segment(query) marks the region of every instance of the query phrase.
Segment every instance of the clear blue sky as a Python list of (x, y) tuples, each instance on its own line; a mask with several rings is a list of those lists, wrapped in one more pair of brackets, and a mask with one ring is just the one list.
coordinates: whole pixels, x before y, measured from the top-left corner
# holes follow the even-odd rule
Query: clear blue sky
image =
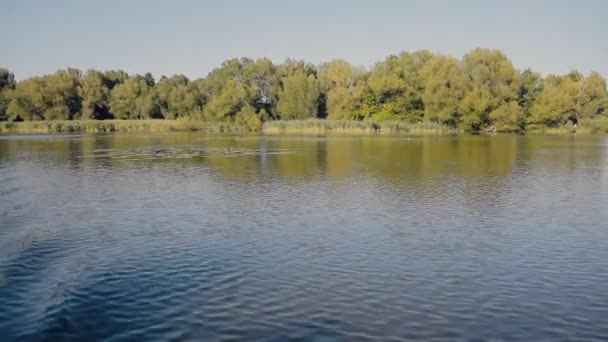
[(467, 51), (477, 47), (499, 48), (507, 54), (518, 68), (530, 67), (544, 73), (562, 73), (575, 69), (586, 72), (594, 70), (608, 76), (608, 1), (602, 0), (495, 0), (394, 1), (320, 0), (233, 0), (174, 0), (0, 0), (0, 65), (11, 69), (19, 79), (69, 66), (80, 68), (123, 69), (130, 73), (152, 72), (155, 76), (183, 73), (190, 77), (202, 77), (226, 59), (236, 57), (268, 57), (277, 62), (291, 57), (317, 63), (340, 57), (358, 65), (369, 66), (387, 55), (404, 50), (426, 49), (460, 57)]

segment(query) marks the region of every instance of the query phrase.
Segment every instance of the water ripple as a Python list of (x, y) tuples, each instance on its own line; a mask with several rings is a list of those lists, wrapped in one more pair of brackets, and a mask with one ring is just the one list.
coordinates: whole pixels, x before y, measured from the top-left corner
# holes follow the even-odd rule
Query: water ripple
[[(142, 143), (123, 137), (80, 137), (57, 149), (40, 153), (40, 140), (18, 144), (4, 139), (18, 158), (0, 158), (1, 211), (0, 224), (0, 336), (4, 340), (151, 340), (174, 341), (227, 340), (302, 341), (517, 340), (608, 340), (608, 244), (607, 179), (603, 176), (607, 145), (602, 141), (581, 145), (580, 151), (558, 141), (506, 140), (504, 144), (491, 137), (473, 137), (465, 146), (448, 139), (360, 139), (304, 138), (285, 141), (280, 138), (206, 139), (194, 136), (176, 142), (171, 135)], [(407, 160), (423, 147), (433, 152), (418, 159)], [(475, 167), (466, 156), (477, 151)], [(196, 163), (172, 163), (180, 159), (193, 159)], [(435, 153), (448, 160), (438, 162)], [(489, 164), (493, 155), (503, 156)], [(45, 143), (63, 143), (60, 138)]]

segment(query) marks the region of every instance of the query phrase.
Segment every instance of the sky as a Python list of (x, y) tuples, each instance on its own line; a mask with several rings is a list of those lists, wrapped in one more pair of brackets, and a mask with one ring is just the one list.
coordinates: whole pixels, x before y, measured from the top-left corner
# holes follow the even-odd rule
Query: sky
[(518, 69), (530, 68), (543, 73), (565, 73), (574, 69), (584, 72), (597, 71), (608, 77), (608, 1), (602, 0), (419, 0), (298, 0), (197, 0), (0, 0), (0, 67), (7, 67), (20, 79), (53, 72), (59, 68), (74, 67), (81, 69), (122, 69), (130, 73), (150, 72), (155, 76), (181, 73), (193, 78), (202, 77), (227, 59), (238, 57), (267, 57), (278, 63), (290, 58), (302, 59), (316, 64), (336, 58), (343, 58), (356, 65), (368, 67), (390, 54), (425, 49), (458, 57), (477, 47), (499, 49), (508, 55)]

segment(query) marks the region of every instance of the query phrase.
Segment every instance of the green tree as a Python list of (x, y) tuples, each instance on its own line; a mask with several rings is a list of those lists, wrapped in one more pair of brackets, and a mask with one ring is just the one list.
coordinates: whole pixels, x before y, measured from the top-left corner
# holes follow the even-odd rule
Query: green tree
[(478, 130), (482, 128), (482, 125), (489, 123), (489, 113), (495, 109), (494, 99), (489, 87), (482, 85), (478, 85), (470, 90), (460, 104), (460, 112), (462, 113), (461, 122), (462, 126), (468, 129)]
[(60, 70), (49, 76), (45, 77), (45, 87), (47, 90), (48, 99), (49, 103), (45, 112), (45, 120), (70, 120), (80, 118), (81, 110), (81, 98), (79, 94), (79, 80), (82, 74), (79, 70), (69, 68), (65, 70)]
[(598, 72), (592, 72), (586, 79), (581, 74), (575, 81), (578, 86), (575, 97), (576, 104), (574, 113), (578, 122), (582, 118), (590, 118), (595, 116), (604, 114), (608, 108), (608, 93), (606, 89), (606, 81)]
[(201, 94), (199, 89), (196, 84), (192, 84), (186, 76), (182, 75), (175, 75), (169, 78), (162, 77), (154, 88), (157, 95), (162, 116), (167, 119), (175, 119), (181, 117), (196, 117), (201, 111), (204, 103), (204, 99)]
[(10, 93), (8, 108), (7, 107), (8, 118), (14, 120), (24, 120), (28, 121), (33, 120), (44, 120), (45, 116), (44, 114), (47, 106), (44, 94), (46, 93), (46, 89), (44, 89), (44, 80), (40, 77), (32, 77), (18, 83), (14, 91)]
[(223, 86), (220, 92), (211, 98), (204, 109), (205, 118), (210, 121), (229, 121), (233, 119), (236, 114), (240, 112), (243, 107), (247, 105), (248, 94), (246, 89), (243, 84), (236, 80), (232, 79), (227, 81)]
[(300, 72), (304, 73), (307, 76), (316, 75), (317, 71), (314, 65), (311, 64), (304, 61), (297, 60), (293, 59), (287, 59), (284, 63), (280, 64), (277, 68), (277, 74), (280, 80), (281, 79), (288, 77)]
[(111, 93), (110, 108), (115, 117), (122, 119), (139, 119), (162, 118), (158, 98), (149, 83), (144, 77), (138, 76), (127, 79), (124, 83), (115, 86)]
[(11, 94), (8, 109), (9, 117), (13, 119), (34, 120), (70, 120), (75, 118), (79, 118), (81, 109), (81, 99), (79, 93), (79, 82), (80, 72), (75, 69), (67, 69), (65, 70), (60, 70), (53, 74), (40, 77), (34, 77), (18, 83), (15, 89)]
[(605, 79), (596, 72), (587, 76), (575, 71), (559, 76), (542, 77), (529, 69), (520, 73), (503, 53), (497, 50), (477, 49), (466, 54), (461, 60), (424, 51), (406, 52), (389, 56), (369, 69), (355, 67), (344, 60), (338, 59), (316, 66), (302, 61), (290, 59), (276, 65), (266, 58), (257, 59), (243, 58), (227, 60), (203, 78), (191, 80), (182, 75), (162, 76), (157, 82), (150, 73), (131, 77), (123, 70), (98, 71), (89, 69), (84, 75), (77, 69), (64, 69), (48, 75), (33, 77), (17, 82), (10, 71), (0, 68), (0, 120), (54, 120), (89, 119), (133, 119), (190, 117), (211, 122), (229, 122), (256, 130), (265, 120), (319, 118), (359, 120), (401, 120), (412, 122), (426, 120), (471, 130), (495, 129), (504, 131), (525, 130), (528, 125), (558, 126), (569, 121), (579, 123), (584, 119), (607, 115), (608, 93)]
[(14, 89), (16, 85), (15, 77), (13, 73), (9, 70), (5, 68), (0, 68), (0, 91), (6, 89)]
[(16, 84), (14, 74), (7, 69), (3, 68), (0, 68), (0, 121), (5, 120), (8, 118), (7, 112), (9, 92), (15, 88)]
[(567, 121), (567, 114), (573, 106), (572, 91), (573, 87), (572, 80), (556, 76), (548, 76), (545, 81), (542, 90), (531, 108), (531, 114), (528, 120), (533, 124), (540, 124), (550, 126), (557, 126)]
[(466, 94), (467, 88), (465, 75), (459, 63), (455, 58), (444, 56), (435, 56), (426, 63), (421, 72), (424, 88), (424, 92), (422, 97), (425, 109), (425, 119), (431, 121), (456, 126), (459, 124), (461, 115), (460, 110), (460, 105)]
[(344, 60), (335, 60), (321, 65), (319, 69), (319, 82), (321, 93), (324, 97), (325, 105), (325, 109), (329, 118), (334, 119), (356, 119), (355, 113), (360, 105), (365, 92), (365, 87), (363, 78), (365, 74), (364, 70), (354, 67)]
[(519, 105), (521, 106), (523, 111), (528, 115), (532, 106), (542, 89), (543, 84), (543, 80), (541, 75), (529, 69), (525, 69), (521, 74), (519, 86), (517, 96)]
[(593, 117), (597, 115), (603, 115), (608, 107), (608, 94), (606, 90), (606, 81), (597, 73), (592, 73), (586, 78), (581, 74), (577, 72), (572, 72), (565, 76), (548, 76), (544, 83), (544, 86), (533, 106), (531, 110), (531, 114), (529, 121), (534, 124), (539, 124), (551, 126), (557, 126), (565, 123), (569, 120), (575, 123), (579, 123), (581, 119)]
[[(254, 60), (247, 58), (229, 60), (223, 63), (221, 67), (213, 70), (201, 84), (201, 91), (204, 97), (209, 99), (211, 108), (205, 111), (212, 119), (222, 112), (229, 114), (219, 116), (233, 118), (245, 104), (252, 106), (261, 121), (278, 117), (277, 111), (278, 97), (280, 87), (279, 70), (270, 60), (265, 58)], [(236, 101), (231, 104), (226, 103), (231, 98)], [(222, 98), (218, 101), (212, 101), (217, 96)], [(229, 111), (227, 107), (233, 107)]]
[(4, 120), (8, 119), (7, 109), (8, 105), (8, 98), (7, 100), (9, 90), (2, 90), (4, 91), (0, 91), (0, 121), (4, 121)]
[(108, 88), (110, 91), (114, 89), (114, 87), (120, 84), (123, 84), (129, 77), (129, 76), (125, 71), (121, 70), (110, 70), (103, 72), (103, 79), (105, 84)]
[(274, 118), (278, 116), (277, 110), (278, 98), (281, 87), (277, 68), (269, 59), (263, 58), (251, 62), (245, 65), (244, 72), (245, 80), (250, 98), (249, 102), (258, 114), (259, 118), (263, 120)]
[(370, 73), (367, 84), (374, 93), (379, 96), (381, 103), (390, 105), (394, 110), (397, 116), (405, 120), (412, 122), (421, 121), (424, 115), (424, 105), (422, 97), (424, 92), (423, 83), (420, 72), (424, 66), (433, 56), (430, 52), (422, 50), (413, 53), (403, 52), (398, 55), (393, 55), (376, 64)]
[(149, 88), (150, 87), (154, 87), (155, 83), (155, 80), (152, 74), (148, 72), (143, 77), (145, 81)]
[(110, 104), (110, 90), (107, 85), (109, 81), (105, 79), (104, 74), (95, 70), (88, 70), (80, 80), (80, 89), (79, 93), (82, 99), (82, 119), (108, 119), (112, 117), (109, 110)]
[(293, 74), (282, 79), (282, 88), (279, 95), (278, 110), (281, 119), (300, 119), (313, 118), (317, 116), (318, 102), (320, 93), (318, 81), (313, 74), (307, 76), (303, 70), (296, 70)]
[(489, 115), (490, 119), (494, 124), (495, 129), (502, 131), (517, 131), (522, 129), (522, 123), (525, 116), (523, 112), (522, 107), (515, 101), (511, 101), (502, 104), (497, 108), (492, 111)]
[(513, 66), (510, 60), (501, 52), (497, 50), (480, 49), (476, 49), (464, 55), (463, 62), (463, 67), (466, 75), (469, 92), (463, 101), (461, 108), (463, 116), (463, 123), (467, 129), (480, 129), (496, 123), (492, 121), (490, 114), (501, 106), (517, 100), (517, 93), (519, 82), (519, 73)]
[(262, 122), (257, 113), (255, 108), (250, 105), (246, 105), (241, 108), (239, 112), (236, 113), (234, 121), (238, 127), (244, 127), (251, 131), (256, 131), (260, 129)]

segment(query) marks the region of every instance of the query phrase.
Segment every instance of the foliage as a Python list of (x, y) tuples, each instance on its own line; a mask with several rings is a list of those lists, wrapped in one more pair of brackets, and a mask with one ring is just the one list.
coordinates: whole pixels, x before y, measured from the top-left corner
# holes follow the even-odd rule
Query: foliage
[(430, 122), (410, 123), (403, 121), (384, 121), (380, 122), (371, 120), (354, 121), (350, 120), (314, 119), (309, 119), (305, 120), (271, 121), (264, 123), (262, 129), (265, 134), (282, 134), (286, 133), (307, 134), (323, 134), (327, 133), (354, 134), (366, 133), (371, 134), (394, 134), (398, 133), (419, 134), (455, 134), (459, 131), (444, 125)]
[(282, 88), (279, 94), (279, 100), (277, 108), (281, 119), (300, 119), (313, 118), (317, 116), (319, 93), (320, 95), (318, 81), (313, 74), (307, 75), (301, 70), (296, 70), (293, 74), (286, 76), (282, 79)]
[(421, 72), (423, 83), (424, 91), (422, 95), (422, 99), (425, 106), (425, 119), (429, 121), (443, 123), (454, 127), (458, 125), (461, 118), (460, 105), (465, 95), (467, 88), (465, 75), (458, 61), (454, 58), (443, 56), (437, 56), (430, 59)]
[(461, 108), (463, 119), (462, 123), (465, 129), (469, 129), (478, 130), (491, 125), (495, 124), (493, 118), (489, 115), (505, 103), (509, 103), (517, 99), (517, 92), (519, 81), (519, 74), (510, 61), (503, 53), (497, 50), (480, 49), (476, 49), (464, 55), (463, 62), (463, 67), (466, 75), (469, 91), (462, 103)]
[(606, 82), (599, 74), (593, 73), (585, 78), (581, 73), (573, 72), (564, 76), (551, 76), (547, 78), (543, 88), (533, 106), (531, 112), (530, 122), (536, 124), (542, 124), (553, 127), (564, 123), (569, 120), (575, 123), (579, 123), (582, 119), (605, 115), (608, 108), (608, 93), (606, 90)]
[(9, 92), (15, 88), (16, 84), (14, 74), (7, 69), (3, 68), (0, 68), (0, 121), (8, 119), (7, 109), (8, 105)]
[[(278, 65), (266, 58), (256, 59), (244, 58), (227, 60), (205, 77), (192, 80), (183, 75), (162, 76), (156, 81), (152, 74), (130, 75), (121, 70), (88, 70), (83, 73), (76, 69), (63, 69), (51, 74), (23, 79), (18, 82), (9, 70), (0, 68), (0, 121), (61, 121), (60, 128), (79, 130), (78, 124), (65, 124), (71, 120), (142, 120), (157, 119), (178, 120), (181, 126), (196, 129), (200, 126), (232, 130), (238, 127), (244, 131), (257, 130), (275, 120), (302, 120), (328, 118), (331, 127), (347, 120), (365, 122), (362, 126), (377, 125), (388, 128), (436, 125), (457, 130), (528, 131), (546, 127), (569, 130), (565, 125), (578, 125), (578, 131), (603, 131), (603, 119), (608, 113), (608, 93), (605, 79), (598, 73), (583, 74), (574, 71), (564, 75), (543, 76), (530, 70), (518, 71), (504, 54), (498, 50), (474, 49), (461, 59), (435, 54), (428, 51), (404, 52), (389, 56), (370, 68), (357, 67), (340, 58), (317, 66), (291, 58)], [(313, 121), (312, 127), (325, 126)]]
[(110, 107), (116, 118), (123, 119), (147, 119), (162, 118), (158, 98), (154, 92), (149, 78), (139, 76), (127, 79), (124, 83), (118, 85), (111, 91)]
[(489, 116), (490, 120), (494, 123), (493, 129), (500, 131), (518, 131), (520, 127), (520, 123), (522, 122), (523, 111), (520, 105), (515, 101), (510, 101), (502, 104), (497, 108), (490, 113)]
[(321, 93), (325, 95), (325, 110), (328, 118), (335, 119), (348, 119), (353, 120), (357, 118), (355, 112), (360, 104), (365, 91), (365, 74), (364, 70), (354, 67), (344, 60), (335, 60), (319, 66), (319, 84)]
[(420, 73), (424, 66), (432, 57), (431, 53), (423, 50), (412, 53), (404, 52), (398, 55), (392, 55), (388, 57), (383, 61), (377, 63), (370, 73), (367, 84), (370, 89), (378, 98), (381, 104), (388, 104), (389, 107), (385, 107), (381, 110), (387, 111), (390, 107), (394, 111), (396, 116), (410, 122), (414, 122), (421, 121), (424, 115), (423, 90), (423, 80)]
[(80, 80), (79, 94), (82, 99), (82, 112), (81, 117), (84, 119), (106, 119), (111, 118), (110, 109), (110, 89), (107, 84), (111, 82), (105, 78), (104, 74), (95, 70), (89, 70)]

